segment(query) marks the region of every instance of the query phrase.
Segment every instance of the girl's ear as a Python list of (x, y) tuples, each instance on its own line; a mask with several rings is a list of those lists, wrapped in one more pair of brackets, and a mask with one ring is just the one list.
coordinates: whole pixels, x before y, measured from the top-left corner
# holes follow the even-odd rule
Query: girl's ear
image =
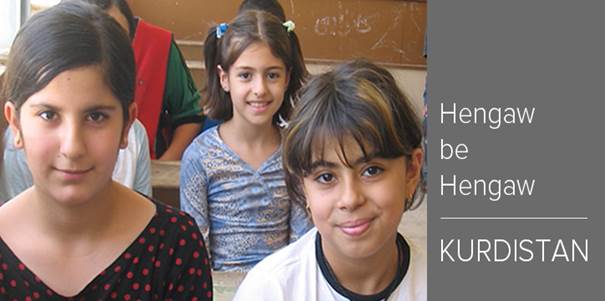
[(131, 127), (135, 120), (138, 115), (138, 108), (135, 102), (133, 102), (129, 105), (128, 110), (128, 119), (127, 119), (123, 129), (120, 145), (120, 148), (125, 149), (128, 145), (128, 134)]
[(230, 90), (229, 84), (229, 80), (228, 73), (225, 71), (223, 69), (221, 65), (217, 65), (218, 74), (220, 82), (221, 85), (224, 91), (228, 93)]
[(23, 148), (23, 142), (20, 129), (19, 122), (18, 113), (16, 108), (12, 102), (7, 101), (4, 105), (4, 115), (13, 134), (14, 139), (13, 143), (15, 148)]
[(420, 148), (416, 148), (410, 156), (406, 165), (406, 191), (408, 194), (405, 199), (413, 197), (416, 188), (420, 180), (420, 175), (422, 167), (423, 158), (423, 150)]

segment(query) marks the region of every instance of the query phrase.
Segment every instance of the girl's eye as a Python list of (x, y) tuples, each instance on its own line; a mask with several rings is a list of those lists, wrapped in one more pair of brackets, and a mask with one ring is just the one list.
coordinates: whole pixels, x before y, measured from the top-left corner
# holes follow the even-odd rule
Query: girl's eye
[(384, 171), (382, 168), (375, 166), (371, 166), (367, 168), (366, 168), (363, 173), (363, 176), (372, 177), (378, 175)]
[(107, 119), (107, 115), (101, 112), (92, 112), (88, 115), (87, 119), (90, 121), (97, 122), (101, 122)]
[(51, 111), (46, 111), (39, 113), (39, 115), (42, 119), (47, 120), (49, 121), (54, 119), (56, 117), (56, 113)]
[(332, 174), (328, 173), (324, 173), (316, 177), (315, 181), (320, 182), (318, 183), (326, 184), (330, 183), (334, 181), (334, 177)]
[(279, 79), (280, 78), (280, 74), (275, 72), (272, 72), (267, 75), (268, 79), (273, 80)]
[(251, 73), (247, 72), (243, 73), (238, 74), (238, 77), (244, 80), (247, 80), (251, 78)]

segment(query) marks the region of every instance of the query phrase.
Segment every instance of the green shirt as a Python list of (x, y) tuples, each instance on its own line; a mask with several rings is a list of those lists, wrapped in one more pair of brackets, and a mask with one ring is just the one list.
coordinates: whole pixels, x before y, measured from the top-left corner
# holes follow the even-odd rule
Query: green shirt
[(173, 39), (171, 43), (167, 65), (165, 88), (159, 126), (156, 139), (156, 154), (160, 155), (167, 147), (167, 142), (163, 136), (166, 132), (171, 133), (180, 125), (191, 123), (203, 123), (203, 116), (200, 104), (200, 94), (193, 80), (189, 70), (178, 47)]

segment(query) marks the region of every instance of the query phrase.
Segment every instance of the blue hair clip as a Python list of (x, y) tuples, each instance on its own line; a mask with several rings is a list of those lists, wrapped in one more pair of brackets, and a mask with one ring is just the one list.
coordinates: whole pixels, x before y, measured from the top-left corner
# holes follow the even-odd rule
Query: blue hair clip
[(216, 35), (217, 39), (219, 39), (224, 35), (228, 28), (228, 23), (221, 23), (216, 26)]

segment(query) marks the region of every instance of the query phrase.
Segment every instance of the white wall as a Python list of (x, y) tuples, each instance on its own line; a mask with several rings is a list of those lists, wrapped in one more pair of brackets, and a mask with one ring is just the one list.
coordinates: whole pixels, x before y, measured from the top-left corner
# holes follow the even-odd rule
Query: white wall
[(0, 0), (0, 53), (4, 53), (9, 48), (16, 33), (19, 27), (20, 21), (20, 16), (19, 12), (20, 8), (20, 0)]

